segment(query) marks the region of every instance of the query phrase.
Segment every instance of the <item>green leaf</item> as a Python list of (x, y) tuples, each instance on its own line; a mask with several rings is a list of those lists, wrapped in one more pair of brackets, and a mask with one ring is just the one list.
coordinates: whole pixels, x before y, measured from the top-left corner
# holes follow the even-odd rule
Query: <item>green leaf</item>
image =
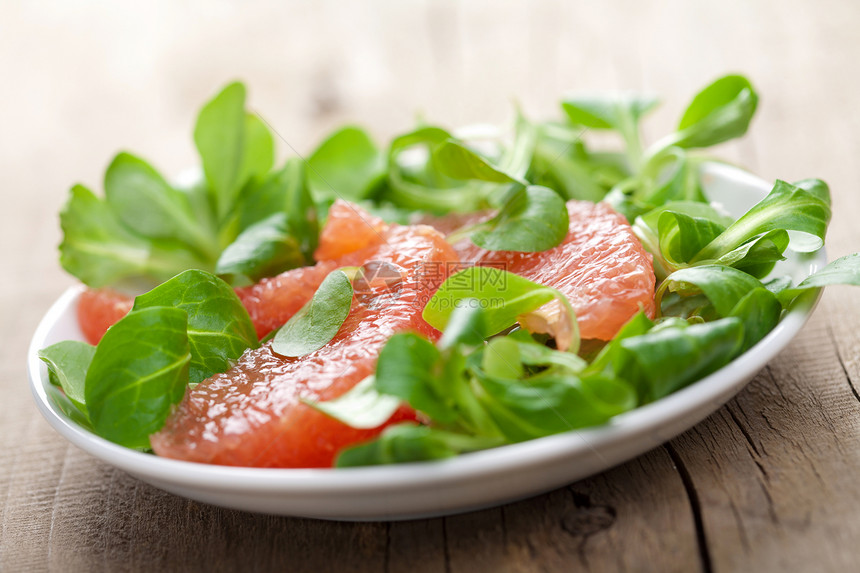
[[(661, 206), (654, 208), (636, 217), (632, 224), (634, 231), (644, 246), (655, 258), (655, 269), (660, 279), (678, 268), (679, 261), (670, 260), (669, 253), (681, 253), (680, 239), (677, 226), (667, 224), (673, 222), (669, 220), (664, 222), (664, 231), (660, 232), (660, 222), (664, 213), (675, 213), (689, 217), (695, 220), (702, 220), (709, 221), (714, 228), (719, 226), (724, 228), (733, 222), (731, 218), (721, 214), (708, 204), (692, 201), (671, 201)], [(671, 242), (668, 236), (671, 230), (672, 234)], [(683, 259), (682, 255), (678, 254), (676, 256)], [(662, 253), (665, 248), (668, 254)]]
[(660, 215), (658, 226), (660, 250), (664, 258), (674, 265), (685, 264), (691, 259), (703, 248), (725, 230), (724, 226), (707, 218), (695, 217), (677, 211), (667, 210)]
[(480, 346), (488, 335), (486, 329), (484, 314), (480, 301), (463, 301), (448, 317), (443, 333), (438, 343), (439, 349), (446, 350), (461, 345), (472, 347)]
[(834, 260), (823, 268), (809, 276), (798, 284), (797, 287), (782, 289), (778, 294), (781, 301), (786, 305), (797, 296), (808, 290), (833, 285), (847, 285), (860, 286), (860, 253), (853, 253)]
[(614, 378), (593, 376), (587, 382), (578, 378), (547, 373), (520, 380), (498, 378), (488, 375), (479, 375), (478, 380), (483, 391), (480, 400), (508, 440), (517, 442), (604, 423), (614, 416), (630, 409), (636, 405), (636, 394), (632, 387)]
[(239, 173), (236, 179), (237, 191), (251, 178), (265, 176), (272, 168), (274, 164), (274, 141), (268, 126), (254, 113), (244, 113), (244, 145)]
[(104, 201), (100, 200), (88, 189), (79, 184), (71, 189), (69, 199), (60, 214), (60, 221), (64, 236), (60, 248), (60, 262), (64, 269), (90, 286), (96, 288), (115, 283), (128, 276), (146, 274), (150, 245), (147, 240), (127, 230), (119, 221)]
[(641, 309), (617, 332), (615, 336), (598, 354), (587, 368), (586, 372), (590, 374), (607, 374), (613, 372), (612, 366), (621, 362), (623, 357), (619, 356), (622, 352), (621, 342), (626, 339), (644, 334), (651, 330), (655, 324)]
[(486, 159), (457, 140), (449, 139), (436, 146), (433, 151), (433, 164), (444, 174), (455, 179), (466, 180), (474, 180), (498, 183), (514, 183), (526, 186), (528, 183), (520, 178), (511, 175), (494, 166)]
[(495, 378), (517, 379), (523, 377), (525, 372), (520, 353), (519, 343), (511, 338), (502, 336), (491, 339), (484, 351), (482, 357), (482, 368), (486, 375)]
[(136, 297), (133, 311), (150, 308), (171, 307), (181, 309), (187, 313), (187, 336), (191, 354), (189, 369), (189, 382), (195, 384), (215, 374), (227, 371), (246, 349), (259, 347), (254, 327), (246, 310), (232, 288), (220, 279), (204, 271), (187, 270), (145, 294)]
[(562, 106), (571, 123), (594, 129), (614, 129), (622, 132), (637, 124), (642, 116), (655, 107), (660, 101), (651, 95), (620, 92), (603, 95), (569, 97), (562, 101)]
[(385, 157), (367, 133), (359, 127), (347, 126), (336, 131), (320, 144), (308, 159), (308, 184), (314, 198), (319, 201), (340, 198), (353, 201), (367, 198), (381, 181), (385, 174)]
[(715, 263), (734, 267), (758, 278), (766, 276), (773, 268), (776, 262), (785, 259), (783, 253), (790, 243), (789, 233), (783, 229), (775, 229), (761, 234), (717, 259)]
[(733, 268), (719, 265), (705, 265), (681, 269), (674, 272), (665, 279), (658, 289), (655, 298), (656, 303), (659, 307), (662, 299), (666, 292), (676, 292), (683, 296), (690, 296), (702, 293), (706, 296), (720, 317), (727, 317), (743, 297), (753, 290), (764, 286), (758, 280), (748, 274)]
[(239, 217), (239, 230), (243, 231), (277, 213), (285, 213), (288, 231), (298, 242), (307, 264), (313, 263), (313, 253), (318, 244), (319, 230), (316, 208), (306, 184), (304, 163), (299, 157), (287, 160), (283, 168), (273, 172), (266, 178), (247, 185), (243, 190), (238, 203)]
[(470, 235), (473, 243), (487, 250), (499, 251), (541, 252), (550, 249), (560, 244), (567, 235), (570, 222), (564, 200), (552, 190), (538, 186), (529, 186), (515, 192), (504, 205), (496, 216), (478, 226)]
[(792, 238), (792, 247), (797, 250), (814, 251), (821, 247), (831, 215), (829, 195), (825, 184), (819, 181), (809, 190), (777, 179), (771, 192), (698, 253), (690, 262), (694, 263), (718, 259), (762, 233), (778, 229), (802, 233), (803, 240), (800, 244)]
[(182, 399), (188, 379), (188, 366), (191, 359), (187, 334), (187, 313), (179, 308), (154, 307), (131, 312), (108, 330), (97, 347), (85, 380), (85, 401), (93, 427), (101, 437), (130, 448), (150, 449), (149, 436), (162, 427), (172, 406)]
[(199, 113), (194, 131), (194, 140), (202, 161), (204, 172), (214, 195), (215, 210), (219, 219), (223, 219), (232, 206), (235, 196), (243, 183), (240, 179), (245, 165), (246, 129), (250, 126), (246, 123), (245, 102), (246, 92), (243, 84), (235, 82), (227, 86), (203, 107)]
[(677, 133), (670, 137), (673, 145), (686, 148), (707, 147), (741, 136), (746, 132), (757, 107), (758, 96), (750, 82), (741, 75), (727, 75), (715, 81), (697, 94), (681, 118)]
[(563, 101), (562, 105), (570, 121), (574, 124), (593, 129), (613, 129), (618, 131), (626, 142), (626, 157), (629, 168), (635, 172), (641, 168), (642, 154), (639, 121), (642, 116), (657, 105), (658, 100), (650, 95), (621, 92), (599, 96), (570, 98)]
[(214, 258), (217, 254), (216, 238), (207, 235), (206, 231), (196, 220), (187, 195), (171, 187), (153, 167), (143, 160), (127, 153), (120, 153), (114, 159), (106, 171), (104, 184), (107, 203), (126, 227), (144, 236), (155, 239), (175, 239), (183, 242), (195, 249), (204, 257)]
[[(440, 172), (431, 160), (433, 147), (453, 137), (447, 130), (433, 126), (423, 126), (415, 130), (396, 137), (389, 146), (388, 157), (388, 180), (381, 198), (401, 208), (429, 211), (434, 213), (461, 212), (471, 212), (485, 206), (485, 193), (481, 186), (454, 180)], [(423, 152), (424, 161), (401, 162), (401, 154), (407, 150)]]
[(279, 212), (245, 229), (233, 242), (224, 249), (216, 264), (215, 272), (223, 278), (228, 279), (234, 284), (249, 284), (254, 283), (265, 277), (274, 276), (284, 271), (305, 265), (307, 261), (296, 238), (291, 235), (285, 213)]
[(348, 425), (353, 428), (362, 429), (372, 429), (380, 426), (390, 419), (402, 403), (399, 397), (382, 393), (376, 389), (374, 376), (369, 376), (360, 382), (350, 390), (339, 397), (332, 400), (316, 402), (304, 401), (304, 403), (325, 414)]
[[(586, 361), (571, 352), (564, 352), (550, 348), (544, 345), (528, 342), (517, 341), (518, 355), (523, 364), (531, 366), (555, 366), (561, 368), (568, 374), (577, 374), (583, 370), (587, 365)], [(506, 339), (513, 340), (509, 335)]]
[(94, 431), (90, 422), (85, 413), (70, 400), (60, 389), (52, 385), (45, 388), (46, 393), (55, 406), (69, 419), (83, 428), (90, 431)]
[(701, 324), (688, 325), (685, 321), (673, 322), (655, 327), (648, 333), (623, 339), (619, 344), (619, 356), (612, 362), (617, 376), (636, 387), (642, 402), (649, 402), (667, 395), (715, 371), (730, 362), (742, 348), (744, 337), (744, 329), (741, 319), (732, 317)]
[(577, 157), (575, 142), (554, 139), (543, 133), (535, 146), (532, 167), (532, 183), (555, 189), (566, 199), (576, 199), (597, 202), (603, 199), (612, 185), (604, 183), (598, 176), (607, 166), (592, 160), (592, 156), (586, 152), (582, 152), (583, 157)]
[(64, 238), (60, 246), (60, 261), (63, 268), (89, 286), (95, 288), (132, 282), (142, 278), (155, 282), (160, 282), (187, 268), (206, 268), (206, 263), (184, 249), (163, 241), (151, 241), (127, 229), (103, 200), (98, 199), (89, 189), (77, 184), (71, 190), (69, 198), (59, 216)]
[(636, 189), (636, 197), (642, 202), (656, 206), (663, 205), (670, 201), (680, 201), (708, 203), (702, 189), (699, 175), (701, 159), (697, 157), (693, 157), (684, 149), (672, 147), (659, 157), (653, 158), (652, 163), (643, 167), (643, 172), (648, 173), (652, 169), (656, 174), (652, 185), (642, 185), (640, 189)]
[(741, 299), (728, 315), (739, 318), (743, 322), (744, 330), (744, 338), (740, 351), (745, 352), (763, 338), (778, 324), (782, 310), (782, 306), (775, 294), (763, 287), (759, 287), (752, 290)]
[(85, 394), (85, 378), (95, 352), (95, 347), (84, 342), (68, 340), (52, 345), (39, 351), (38, 356), (48, 367), (50, 379), (52, 383), (61, 387), (65, 395), (72, 404), (86, 415)]
[(379, 465), (437, 460), (452, 457), (460, 453), (501, 445), (501, 441), (497, 438), (476, 437), (453, 433), (413, 424), (398, 424), (385, 429), (377, 440), (343, 450), (335, 460), (335, 467), (349, 467)]
[(441, 358), (441, 353), (433, 343), (414, 333), (398, 333), (391, 337), (380, 353), (377, 365), (375, 388), (381, 393), (397, 397), (407, 402), (415, 409), (425, 413), (432, 419), (441, 423), (452, 423), (458, 415), (450, 403), (451, 397), (440, 393), (435, 380), (438, 375), (437, 364)]
[(516, 324), (520, 317), (536, 310), (554, 299), (559, 300), (568, 313), (566, 319), (573, 320), (575, 329), (575, 316), (566, 298), (556, 290), (533, 282), (517, 275), (497, 268), (487, 267), (472, 267), (452, 275), (444, 282), (426, 305), (422, 317), (432, 326), (440, 330), (445, 330), (453, 313), (462, 306), (479, 306), (483, 311), (486, 335), (490, 336), (499, 333)]
[(351, 281), (342, 270), (335, 270), (330, 273), (318, 288), (312, 299), (301, 308), (276, 334), (272, 343), (272, 351), (282, 356), (293, 357), (303, 356), (320, 349), (333, 339), (349, 314), (353, 296), (353, 287)]

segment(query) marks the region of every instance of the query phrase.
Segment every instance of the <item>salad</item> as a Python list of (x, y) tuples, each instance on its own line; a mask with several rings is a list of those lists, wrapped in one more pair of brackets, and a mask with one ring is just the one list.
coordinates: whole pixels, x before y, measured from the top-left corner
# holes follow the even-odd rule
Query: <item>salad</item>
[[(736, 220), (705, 195), (699, 169), (710, 158), (699, 150), (744, 135), (757, 107), (758, 95), (746, 77), (728, 74), (696, 93), (674, 131), (647, 147), (640, 137), (639, 122), (659, 101), (648, 94), (619, 93), (565, 98), (562, 120), (533, 121), (518, 111), (514, 125), (488, 134), (422, 124), (380, 148), (366, 131), (353, 125), (337, 129), (310, 154), (276, 165), (274, 132), (261, 116), (246, 109), (244, 85), (231, 83), (201, 109), (193, 133), (202, 164), (201, 176), (186, 186), (171, 183), (146, 161), (129, 153), (118, 153), (105, 172), (103, 198), (76, 184), (61, 214), (61, 266), (87, 286), (77, 309), (87, 342), (68, 340), (43, 349), (39, 355), (48, 366), (51, 399), (72, 420), (101, 437), (127, 447), (188, 461), (262, 467), (346, 467), (439, 459), (609, 422), (614, 416), (659, 399), (723, 367), (762, 339), (798, 299), (827, 284), (860, 284), (860, 253), (842, 257), (797, 284), (773, 270), (788, 250), (810, 253), (822, 248), (831, 213), (829, 188), (822, 180), (777, 181), (768, 195)], [(618, 149), (604, 150), (590, 142), (593, 132), (606, 132), (618, 139)]]

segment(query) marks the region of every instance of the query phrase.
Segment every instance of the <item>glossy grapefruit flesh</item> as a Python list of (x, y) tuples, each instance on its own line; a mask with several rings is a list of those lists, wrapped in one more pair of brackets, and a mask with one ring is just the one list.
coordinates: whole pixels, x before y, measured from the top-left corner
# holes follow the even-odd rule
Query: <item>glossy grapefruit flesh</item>
[[(427, 266), (444, 268), (456, 255), (440, 233), (427, 226), (392, 226), (381, 229), (374, 245), (364, 245), (338, 259), (337, 266), (373, 261), (396, 271), (398, 280), (367, 281), (354, 297), (349, 315), (334, 339), (321, 349), (301, 358), (285, 358), (274, 353), (268, 344), (259, 349), (247, 351), (230, 371), (214, 376), (188, 391), (161, 431), (151, 437), (152, 447), (158, 455), (197, 462), (256, 467), (330, 467), (337, 452), (347, 446), (376, 436), (384, 426), (370, 430), (355, 430), (318, 412), (300, 400), (328, 400), (341, 395), (373, 372), (379, 351), (391, 335), (399, 331), (412, 330), (434, 339), (440, 334), (422, 320), (421, 313), (427, 300), (445, 277), (442, 273), (426, 274)], [(411, 410), (402, 408), (387, 424), (415, 417)], [(292, 288), (281, 274), (282, 287)]]
[[(570, 222), (568, 234), (562, 244), (545, 252), (529, 253), (502, 251), (487, 251), (476, 246), (467, 239), (459, 242), (454, 246), (462, 263), (499, 267), (539, 283), (556, 288), (568, 297), (576, 313), (582, 338), (608, 340), (642, 307), (651, 318), (655, 311), (654, 297), (655, 281), (651, 256), (643, 247), (624, 217), (604, 203), (595, 204), (587, 201), (569, 201), (567, 205)], [(488, 218), (484, 213), (441, 218), (431, 224), (442, 232), (448, 234), (461, 227)]]
[(344, 201), (338, 200), (331, 206), (327, 222), (323, 229), (315, 256), (318, 263), (314, 266), (292, 269), (274, 277), (264, 279), (252, 286), (236, 289), (237, 294), (249, 313), (260, 338), (282, 325), (308, 301), (329, 272), (337, 268), (347, 266), (358, 266), (373, 256), (373, 252), (384, 240), (388, 227), (383, 221)]
[(108, 288), (88, 289), (82, 292), (78, 300), (77, 313), (78, 320), (82, 333), (89, 344), (98, 344), (107, 329), (127, 314), (132, 308), (133, 300), (127, 296)]

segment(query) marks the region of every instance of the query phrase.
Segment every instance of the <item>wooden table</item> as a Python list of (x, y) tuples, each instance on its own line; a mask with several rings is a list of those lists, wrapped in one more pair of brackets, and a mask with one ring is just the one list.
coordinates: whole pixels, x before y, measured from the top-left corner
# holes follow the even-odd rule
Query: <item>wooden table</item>
[(622, 466), (537, 498), (471, 514), (415, 522), (351, 524), (255, 515), (207, 506), (161, 492), (99, 462), (66, 443), (38, 415), (27, 388), (24, 360), (28, 339), (50, 303), (72, 282), (56, 265), (57, 212), (71, 183), (79, 180), (99, 188), (104, 167), (117, 148), (133, 149), (172, 174), (195, 161), (189, 130), (198, 105), (228, 79), (240, 76), (250, 85), (252, 103), (296, 149), (307, 150), (330, 128), (345, 121), (362, 121), (382, 139), (411, 126), (415, 111), (446, 125), (509, 119), (514, 98), (533, 116), (556, 114), (558, 97), (569, 89), (646, 88), (665, 95), (664, 105), (645, 126), (651, 140), (670, 128), (693, 92), (718, 75), (735, 69), (750, 75), (761, 93), (760, 111), (749, 136), (718, 151), (768, 179), (818, 176), (830, 182), (836, 207), (828, 242), (831, 258), (860, 249), (860, 118), (858, 98), (860, 4), (838, 0), (746, 2), (591, 3), (579, 8), (563, 2), (439, 2), (316, 3), (192, 6), (184, 3), (154, 2), (136, 12), (113, 4), (77, 3), (42, 7), (5, 3), (0, 8), (0, 68), (4, 77), (0, 113), (0, 243), (2, 251), (0, 374), (2, 397), (0, 468), (0, 569), (123, 570), (278, 568), (293, 571), (566, 571), (575, 570), (734, 571), (856, 571), (860, 559), (860, 291), (832, 287), (797, 340), (729, 404), (685, 434)]

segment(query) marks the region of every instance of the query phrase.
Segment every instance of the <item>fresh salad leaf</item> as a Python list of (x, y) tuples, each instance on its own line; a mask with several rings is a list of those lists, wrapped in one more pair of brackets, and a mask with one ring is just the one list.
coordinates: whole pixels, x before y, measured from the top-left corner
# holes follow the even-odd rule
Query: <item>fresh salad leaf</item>
[(55, 344), (39, 351), (38, 356), (48, 367), (49, 375), (51, 383), (62, 388), (64, 394), (71, 403), (82, 412), (86, 413), (85, 398), (85, 378), (95, 352), (95, 347), (84, 342), (71, 340), (67, 340)]
[(575, 377), (557, 375), (550, 372), (530, 377), (523, 382), (483, 375), (477, 377), (482, 390), (480, 400), (509, 442), (518, 442), (572, 430), (578, 428), (603, 424), (614, 416), (630, 409), (636, 404), (636, 393), (628, 384), (614, 378), (594, 376), (586, 381)]
[(208, 265), (195, 254), (167, 242), (149, 240), (131, 231), (122, 224), (105, 201), (98, 198), (86, 187), (77, 184), (71, 190), (69, 199), (59, 216), (64, 236), (60, 248), (60, 262), (64, 269), (92, 287), (131, 283), (151, 277), (160, 282), (188, 268), (204, 268)]
[(359, 127), (348, 126), (338, 130), (328, 137), (308, 158), (308, 183), (313, 196), (318, 200), (332, 200), (336, 198), (351, 200), (360, 200), (368, 197), (385, 176), (385, 157), (367, 133)]
[(770, 193), (711, 242), (702, 249), (691, 259), (692, 263), (718, 259), (764, 232), (775, 230), (793, 231), (799, 234), (793, 246), (797, 250), (809, 252), (819, 249), (823, 244), (824, 237), (831, 215), (829, 191), (824, 183), (819, 181), (809, 185), (809, 189), (777, 180)]
[(95, 432), (85, 412), (76, 404), (71, 401), (64, 392), (54, 385), (45, 387), (46, 393), (53, 404), (69, 419), (88, 431)]
[(525, 375), (525, 369), (521, 355), (519, 343), (514, 338), (501, 336), (490, 340), (482, 355), (481, 367), (484, 373), (490, 377), (519, 379)]
[(162, 427), (172, 405), (180, 401), (186, 389), (189, 364), (192, 360), (187, 333), (187, 313), (180, 308), (151, 307), (131, 312), (108, 330), (97, 347), (85, 380), (85, 404), (94, 430), (102, 437), (129, 448), (150, 449), (149, 436)]
[(572, 123), (594, 129), (612, 129), (622, 132), (637, 124), (642, 116), (657, 106), (659, 99), (651, 95), (643, 94), (618, 92), (604, 95), (587, 95), (568, 97), (562, 101), (562, 106), (568, 118)]
[(245, 108), (246, 91), (243, 84), (235, 82), (227, 86), (201, 109), (194, 130), (194, 140), (201, 158), (204, 172), (209, 183), (216, 214), (222, 221), (230, 211), (239, 192), (250, 176), (266, 174), (271, 168), (274, 160), (274, 143), (268, 129), (256, 116), (246, 113)]
[(538, 136), (533, 153), (531, 169), (532, 173), (531, 180), (534, 184), (554, 189), (565, 199), (588, 200), (594, 202), (601, 201), (613, 186), (630, 175), (624, 164), (598, 160), (596, 154), (588, 153), (583, 142), (578, 139), (582, 134), (581, 130), (565, 132), (563, 137), (557, 137), (558, 126), (545, 126)]
[[(300, 159), (288, 163), (285, 168), (271, 175), (275, 145), (265, 122), (245, 110), (245, 87), (233, 82), (202, 108), (193, 135), (203, 164), (204, 180), (180, 187), (171, 185), (154, 167), (127, 152), (118, 154), (105, 172), (105, 201), (79, 185), (73, 188), (60, 220), (64, 235), (60, 257), (64, 268), (90, 286), (151, 287), (187, 269), (214, 270), (222, 255), (229, 264), (223, 272), (241, 282), (310, 262), (318, 239), (316, 207), (309, 195)], [(285, 213), (288, 237), (273, 237), (259, 229), (250, 238), (242, 232), (277, 212)], [(265, 230), (284, 235), (283, 225), (268, 224)], [(293, 257), (295, 242), (302, 257)], [(240, 244), (230, 247), (241, 236)]]
[[(484, 189), (480, 186), (451, 179), (439, 171), (431, 160), (434, 147), (452, 138), (448, 131), (436, 126), (424, 126), (396, 137), (390, 144), (388, 154), (388, 174), (387, 187), (381, 198), (400, 208), (429, 211), (434, 213), (461, 212), (473, 211), (487, 206)], [(412, 161), (404, 161), (403, 157), (409, 157)]]
[(444, 431), (425, 426), (410, 424), (398, 424), (385, 429), (377, 440), (343, 450), (336, 459), (335, 466), (340, 468), (414, 462), (449, 458), (464, 452), (473, 451), (501, 445), (500, 439), (477, 437)]
[(173, 239), (181, 241), (200, 252), (203, 257), (211, 257), (217, 250), (214, 237), (209, 237), (195, 220), (188, 197), (170, 186), (155, 169), (143, 160), (127, 153), (119, 153), (107, 169), (104, 182), (106, 201), (125, 226), (141, 235), (154, 239)]
[(757, 236), (733, 250), (718, 258), (715, 262), (719, 264), (734, 267), (758, 278), (762, 278), (771, 272), (776, 262), (785, 259), (783, 254), (788, 246), (790, 241), (789, 232), (783, 229), (773, 229)]
[(832, 285), (847, 285), (860, 286), (860, 253), (853, 253), (839, 258), (833, 261), (820, 270), (812, 274), (802, 281), (796, 287), (790, 288), (783, 284), (787, 288), (776, 288), (779, 299), (787, 306), (794, 298), (809, 290)]
[(215, 374), (228, 370), (244, 351), (259, 346), (254, 327), (247, 312), (232, 288), (220, 279), (204, 271), (190, 270), (180, 274), (145, 294), (139, 296), (135, 299), (133, 311), (166, 307), (181, 309), (187, 313), (187, 337), (190, 348), (189, 379), (191, 384), (195, 384)]
[(511, 183), (526, 186), (526, 182), (505, 172), (494, 166), (486, 159), (456, 140), (448, 139), (435, 147), (432, 155), (434, 164), (442, 173), (455, 179), (466, 180), (476, 180), (497, 183)]
[(343, 270), (335, 270), (330, 273), (319, 286), (312, 299), (307, 303), (277, 332), (272, 341), (272, 351), (279, 355), (290, 357), (304, 356), (321, 348), (334, 338), (349, 314), (353, 297), (353, 287), (350, 279)]
[(246, 283), (251, 284), (265, 278), (306, 264), (307, 260), (297, 239), (291, 234), (286, 213), (278, 212), (267, 218), (254, 224), (243, 231), (221, 254), (216, 264), (215, 273), (229, 279), (232, 284)]
[(470, 267), (449, 277), (428, 302), (423, 312), (423, 319), (439, 330), (445, 329), (452, 314), (459, 307), (470, 304), (479, 306), (483, 311), (486, 335), (492, 335), (502, 332), (552, 300), (558, 300), (560, 310), (550, 323), (560, 336), (559, 348), (575, 350), (579, 341), (574, 311), (566, 297), (553, 288), (543, 286), (512, 273), (494, 267)]
[(666, 292), (674, 292), (684, 296), (704, 294), (720, 318), (728, 316), (744, 296), (754, 289), (763, 288), (762, 284), (752, 276), (733, 268), (719, 265), (706, 265), (697, 267), (692, 267), (678, 270), (667, 277), (657, 290), (655, 299), (658, 309)]
[(694, 217), (677, 211), (667, 210), (662, 213), (658, 222), (658, 231), (660, 238), (660, 250), (666, 260), (676, 265), (684, 264), (691, 259), (703, 248), (717, 237), (725, 230), (724, 226), (708, 218)]
[(41, 350), (40, 357), (48, 364), (51, 381), (64, 390), (50, 392), (54, 402), (67, 416), (104, 438), (132, 448), (149, 449), (149, 435), (161, 428), (172, 406), (181, 399), (188, 384), (193, 384), (216, 373), (226, 371), (246, 349), (258, 347), (255, 330), (246, 311), (233, 290), (221, 280), (206, 272), (191, 270), (183, 273), (136, 299), (132, 311), (108, 330), (96, 347), (78, 341), (65, 341)]
[(739, 300), (728, 316), (738, 318), (743, 322), (744, 336), (740, 352), (745, 352), (763, 338), (778, 324), (783, 309), (776, 295), (764, 287), (756, 287)]
[[(283, 168), (272, 172), (265, 178), (246, 185), (238, 202), (238, 222), (240, 233), (234, 242), (239, 242), (239, 236), (251, 227), (280, 214), (285, 215), (284, 230), (298, 245), (304, 260), (297, 266), (313, 264), (313, 253), (318, 244), (319, 230), (317, 211), (306, 182), (306, 172), (302, 159), (294, 158), (287, 161)], [(276, 249), (272, 252), (272, 259), (279, 258), (280, 251)], [(256, 259), (264, 266), (269, 266), (266, 258)], [(283, 265), (273, 263), (271, 269), (279, 268)], [(272, 270), (273, 275), (281, 271)], [(225, 250), (229, 250), (232, 245), (228, 245)]]
[(617, 357), (611, 365), (617, 377), (636, 387), (641, 403), (647, 403), (667, 395), (715, 371), (725, 365), (739, 353), (744, 343), (744, 328), (741, 319), (731, 317), (701, 324), (689, 324), (684, 321), (666, 323), (653, 328), (648, 333), (625, 338), (619, 342)]
[(377, 366), (375, 387), (381, 393), (400, 398), (440, 423), (451, 423), (456, 417), (456, 413), (448, 402), (448, 398), (436, 388), (435, 380), (439, 373), (434, 371), (442, 355), (433, 343), (416, 334), (410, 333), (400, 333), (393, 336), (383, 348)]
[(537, 186), (529, 186), (515, 191), (496, 216), (480, 224), (471, 231), (470, 237), (473, 243), (488, 250), (499, 251), (537, 252), (547, 250), (560, 244), (568, 234), (569, 218), (564, 200), (556, 193), (548, 188)]
[(401, 406), (401, 399), (395, 395), (381, 393), (376, 389), (375, 378), (372, 374), (360, 382), (350, 390), (336, 399), (325, 401), (303, 401), (308, 405), (327, 415), (343, 422), (351, 427), (359, 429), (369, 429), (376, 428), (387, 422)]
[(671, 136), (671, 144), (687, 148), (696, 147), (708, 147), (741, 136), (746, 132), (757, 107), (758, 97), (752, 85), (745, 77), (738, 75), (728, 75), (718, 79), (697, 94), (681, 118), (677, 133)]

